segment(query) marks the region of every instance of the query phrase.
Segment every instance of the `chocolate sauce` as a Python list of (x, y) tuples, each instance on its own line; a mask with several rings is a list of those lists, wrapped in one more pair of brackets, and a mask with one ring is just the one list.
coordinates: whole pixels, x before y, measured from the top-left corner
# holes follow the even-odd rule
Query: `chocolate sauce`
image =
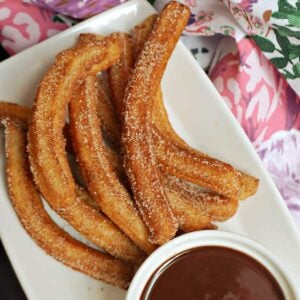
[(284, 300), (284, 295), (279, 285), (270, 272), (262, 265), (254, 259), (249, 256), (238, 251), (223, 247), (213, 246), (206, 246), (192, 249), (181, 253), (163, 264), (151, 277), (146, 286), (140, 299), (145, 300), (222, 300), (236, 299), (249, 300)]

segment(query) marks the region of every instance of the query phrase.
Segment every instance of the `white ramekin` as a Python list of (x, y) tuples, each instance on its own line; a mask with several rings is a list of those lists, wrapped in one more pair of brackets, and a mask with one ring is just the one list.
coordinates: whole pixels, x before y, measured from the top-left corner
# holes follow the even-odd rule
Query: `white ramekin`
[(139, 300), (146, 285), (151, 276), (162, 264), (181, 252), (194, 248), (204, 246), (220, 246), (230, 248), (245, 253), (259, 262), (272, 274), (279, 284), (284, 294), (286, 300), (293, 300), (300, 299), (300, 295), (295, 282), (286, 269), (276, 257), (268, 250), (256, 242), (250, 239), (240, 235), (228, 232), (218, 230), (214, 231), (210, 230), (206, 230), (185, 234), (172, 240), (159, 248), (147, 258), (138, 271), (133, 279), (126, 296), (126, 300)]

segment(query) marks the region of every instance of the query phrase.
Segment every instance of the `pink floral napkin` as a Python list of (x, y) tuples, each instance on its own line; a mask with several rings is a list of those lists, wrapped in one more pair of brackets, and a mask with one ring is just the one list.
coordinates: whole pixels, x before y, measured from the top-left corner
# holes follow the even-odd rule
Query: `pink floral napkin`
[(0, 0), (0, 42), (7, 52), (12, 55), (25, 49), (65, 29), (71, 25), (71, 23), (67, 21), (67, 19), (49, 10), (43, 9), (33, 5), (25, 3), (20, 0)]
[[(293, 0), (181, 0), (191, 8), (192, 14), (184, 33), (183, 40), (202, 67), (206, 68), (211, 79), (227, 104), (245, 131), (280, 191), (296, 222), (300, 226), (300, 85), (300, 2)], [(119, 0), (63, 0), (0, 0), (0, 43), (12, 55), (72, 25), (72, 21), (66, 17), (78, 19), (86, 18), (123, 2)], [(156, 0), (154, 4), (159, 11), (168, 0)]]
[(237, 43), (230, 37), (224, 37), (217, 47), (214, 59), (209, 70), (209, 76), (252, 142), (267, 169), (270, 173), (288, 206), (300, 229), (300, 112), (300, 99), (289, 85), (286, 80), (260, 50), (256, 44), (250, 38), (243, 38)]

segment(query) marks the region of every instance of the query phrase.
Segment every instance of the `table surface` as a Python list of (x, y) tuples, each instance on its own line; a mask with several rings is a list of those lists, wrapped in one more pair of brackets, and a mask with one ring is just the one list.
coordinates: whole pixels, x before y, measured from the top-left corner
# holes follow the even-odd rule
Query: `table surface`
[[(3, 247), (2, 243), (0, 241), (0, 299), (11, 300), (23, 300), (27, 299), (22, 289), (14, 272), (10, 263)], [(7, 55), (1, 46), (0, 47), (0, 61), (4, 60), (7, 56)]]
[(22, 289), (14, 272), (10, 263), (3, 247), (2, 243), (0, 243), (0, 299), (11, 300), (26, 300), (26, 297)]

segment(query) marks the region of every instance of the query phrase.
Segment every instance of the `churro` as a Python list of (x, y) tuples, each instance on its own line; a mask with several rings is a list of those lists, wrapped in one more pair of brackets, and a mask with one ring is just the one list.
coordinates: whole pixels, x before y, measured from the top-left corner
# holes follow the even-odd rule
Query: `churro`
[(90, 193), (101, 209), (121, 230), (145, 252), (150, 253), (154, 250), (154, 246), (148, 242), (149, 232), (142, 220), (129, 194), (117, 177), (108, 158), (107, 149), (103, 141), (100, 129), (100, 120), (97, 115), (97, 90), (95, 87), (97, 81), (96, 77), (88, 76), (81, 86), (79, 91), (72, 100), (69, 107), (70, 117), (70, 127), (73, 145), (85, 182)]
[(181, 230), (186, 232), (204, 229), (212, 226), (211, 222), (225, 221), (234, 215), (238, 207), (238, 200), (229, 198), (210, 192), (204, 191), (201, 188), (194, 186), (175, 177), (165, 176), (164, 178), (166, 191), (168, 195), (171, 207), (179, 222)]
[(26, 150), (26, 134), (24, 128), (10, 119), (6, 119), (3, 123), (5, 126), (5, 145), (7, 162), (6, 169), (9, 196), (20, 221), (28, 233), (36, 243), (50, 255), (67, 266), (100, 280), (123, 288), (127, 288), (133, 274), (133, 268), (129, 265), (108, 255), (89, 247), (74, 239), (55, 224), (45, 210), (34, 185), (29, 168)]
[[(107, 76), (104, 76), (104, 74), (101, 74), (97, 77), (99, 78), (96, 87), (98, 91), (97, 111), (101, 120), (101, 124), (103, 132), (114, 145), (118, 148), (120, 147), (120, 124), (114, 120), (116, 119), (116, 112), (112, 109), (112, 105), (111, 101), (112, 96), (107, 87), (108, 85), (108, 81)], [(103, 36), (96, 34), (82, 33), (84, 34), (80, 34), (76, 47), (85, 47), (103, 39)], [(123, 43), (122, 34), (112, 34), (113, 38), (117, 40), (120, 47), (120, 54), (123, 58), (125, 54), (121, 54), (126, 50)], [(114, 65), (118, 65), (119, 59), (108, 69), (112, 69)], [(117, 69), (121, 72), (122, 68)], [(117, 83), (114, 87), (118, 88)]]
[(121, 116), (124, 108), (124, 99), (123, 101), (125, 91), (128, 81), (131, 72), (133, 67), (133, 51), (131, 38), (129, 34), (123, 33), (118, 33), (114, 35), (117, 37), (121, 45), (121, 51), (119, 60), (110, 67), (107, 72), (108, 74), (108, 81), (111, 88), (112, 98), (111, 98), (113, 106), (116, 111), (117, 116)]
[(169, 58), (187, 22), (190, 12), (187, 7), (177, 2), (173, 2), (168, 3), (157, 19), (155, 24), (136, 62), (126, 90), (122, 141), (125, 155), (124, 159), (127, 173), (135, 199), (144, 220), (150, 231), (152, 241), (159, 244), (163, 244), (175, 235), (178, 225), (169, 205), (167, 197), (161, 183), (160, 174), (156, 164), (152, 143), (151, 112), (154, 97), (159, 87), (161, 79)]
[(95, 87), (97, 90), (98, 99), (97, 100), (97, 109), (98, 115), (101, 121), (102, 132), (115, 147), (115, 148), (120, 149), (121, 130), (119, 122), (113, 120), (117, 120), (116, 114), (112, 106), (111, 101), (105, 87), (104, 77), (98, 77), (97, 83)]
[[(207, 156), (196, 156), (189, 152), (188, 149), (181, 147), (175, 145), (165, 137), (163, 139), (161, 133), (153, 128), (152, 135), (155, 142), (157, 159), (167, 173), (182, 179), (193, 183), (210, 189), (222, 195), (229, 197), (238, 199), (241, 186), (240, 177), (233, 167), (230, 165)], [(193, 167), (195, 165), (198, 167)]]
[(154, 23), (156, 20), (158, 15), (157, 14), (153, 14), (148, 17), (142, 22), (134, 27), (131, 34), (132, 36), (133, 50), (133, 54), (135, 61), (143, 48), (146, 41), (153, 27)]
[[(124, 260), (128, 260), (136, 263), (140, 263), (144, 257), (129, 240), (112, 222), (99, 212), (99, 207), (97, 205), (91, 198), (85, 190), (85, 189), (77, 185), (76, 186), (76, 192), (80, 208), (87, 212), (85, 214), (94, 220), (95, 232), (99, 235), (96, 241), (91, 239), (90, 240), (103, 249), (116, 256)], [(19, 105), (6, 102), (0, 102), (0, 118), (2, 119), (6, 118), (13, 119), (19, 123), (26, 129), (29, 117), (31, 116), (31, 109)], [(98, 212), (93, 212), (85, 203), (85, 202), (98, 211)], [(120, 162), (116, 162), (116, 157), (113, 162), (120, 164)], [(118, 166), (119, 170), (120, 166)]]
[(8, 117), (13, 120), (27, 124), (29, 118), (30, 118), (32, 109), (30, 108), (13, 103), (10, 102), (0, 101), (0, 119), (4, 119), (4, 118)]

